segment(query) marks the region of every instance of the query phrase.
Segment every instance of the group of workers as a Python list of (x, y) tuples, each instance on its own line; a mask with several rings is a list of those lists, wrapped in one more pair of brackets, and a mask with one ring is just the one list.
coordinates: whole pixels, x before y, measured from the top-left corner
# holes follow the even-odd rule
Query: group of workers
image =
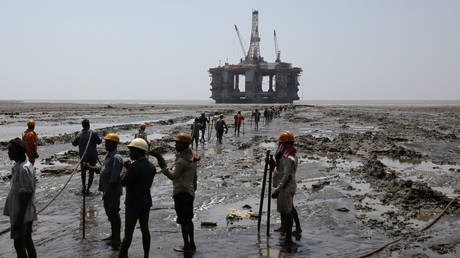
[[(194, 252), (196, 248), (194, 239), (193, 204), (197, 187), (197, 163), (200, 159), (192, 153), (193, 141), (198, 145), (199, 131), (202, 132), (201, 141), (205, 141), (206, 123), (213, 123), (216, 131), (218, 143), (222, 143), (222, 134), (229, 132), (223, 116), (216, 110), (212, 120), (207, 118), (203, 112), (192, 124), (192, 135), (180, 132), (175, 138), (176, 157), (173, 169), (169, 169), (161, 154), (150, 151), (145, 130), (146, 124), (142, 123), (134, 139), (128, 145), (130, 160), (124, 161), (118, 151), (119, 137), (116, 133), (109, 133), (104, 138), (107, 154), (101, 168), (97, 169), (98, 156), (97, 147), (103, 141), (96, 132), (90, 129), (90, 123), (86, 118), (82, 122), (82, 129), (71, 143), (79, 148), (82, 188), (82, 195), (88, 195), (95, 173), (100, 173), (99, 185), (98, 189), (102, 194), (103, 206), (111, 227), (111, 235), (105, 239), (114, 249), (119, 250), (119, 257), (127, 257), (136, 223), (139, 221), (144, 252), (144, 257), (148, 257), (150, 248), (149, 212), (152, 205), (151, 188), (154, 177), (158, 172), (154, 165), (149, 161), (147, 156), (150, 152), (158, 161), (160, 172), (172, 181), (174, 205), (177, 216), (177, 222), (181, 227), (184, 245), (173, 249), (179, 252)], [(36, 219), (37, 213), (34, 202), (36, 184), (34, 164), (37, 157), (38, 138), (34, 130), (35, 122), (31, 119), (27, 124), (28, 128), (23, 135), (23, 139), (16, 138), (8, 142), (8, 157), (16, 162), (12, 170), (11, 188), (5, 203), (4, 215), (10, 216), (11, 234), (18, 257), (36, 257), (36, 251), (31, 237), (32, 221)], [(292, 245), (292, 234), (299, 240), (301, 229), (297, 212), (293, 204), (293, 198), (296, 191), (296, 177), (297, 163), (294, 134), (285, 130), (279, 137), (275, 160), (269, 162), (274, 169), (273, 180), (274, 191), (271, 198), (277, 198), (277, 210), (281, 215), (281, 227), (274, 229), (283, 235), (283, 245)], [(121, 238), (120, 198), (123, 186), (126, 190), (125, 207), (125, 225), (123, 242)], [(239, 135), (239, 129), (244, 117), (239, 110), (234, 117), (235, 123), (235, 134)], [(256, 109), (252, 114), (256, 123), (260, 120), (260, 112)], [(296, 231), (292, 232), (294, 220), (296, 224)], [(86, 172), (90, 173), (86, 184)]]

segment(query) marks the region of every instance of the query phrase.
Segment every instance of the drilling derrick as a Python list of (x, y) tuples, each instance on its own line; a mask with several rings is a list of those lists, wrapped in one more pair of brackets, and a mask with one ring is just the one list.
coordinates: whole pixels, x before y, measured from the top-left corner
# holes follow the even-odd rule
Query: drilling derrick
[(258, 11), (256, 10), (252, 12), (252, 28), (251, 33), (250, 46), (248, 52), (247, 58), (253, 60), (247, 60), (245, 61), (252, 62), (256, 62), (260, 60), (260, 43), (259, 45), (260, 40), (258, 28)]
[[(249, 50), (245, 52), (243, 42), (239, 31), (236, 25), (234, 26), (240, 43), (243, 55), (239, 64), (231, 64), (225, 63), (225, 65), (212, 68), (209, 69), (211, 80), (211, 98), (218, 103), (291, 103), (295, 100), (299, 100), (298, 94), (299, 86), (298, 78), (303, 70), (298, 67), (293, 67), (291, 63), (281, 62), (276, 33), (274, 31), (275, 51), (275, 62), (266, 62), (260, 54), (260, 40), (258, 26), (258, 10), (252, 11), (252, 25)], [(264, 90), (262, 86), (264, 81), (268, 86), (268, 90)]]

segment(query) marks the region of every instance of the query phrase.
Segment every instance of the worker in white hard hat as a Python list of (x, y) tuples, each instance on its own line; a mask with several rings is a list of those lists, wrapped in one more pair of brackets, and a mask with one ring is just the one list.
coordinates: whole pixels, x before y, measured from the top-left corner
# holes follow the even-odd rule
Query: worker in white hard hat
[(149, 212), (152, 205), (152, 199), (150, 191), (156, 171), (154, 166), (146, 157), (146, 153), (148, 150), (148, 144), (144, 139), (136, 138), (128, 145), (130, 158), (133, 162), (132, 163), (128, 162), (125, 163), (126, 168), (125, 172), (121, 174), (121, 182), (122, 186), (126, 187), (125, 210), (125, 229), (124, 238), (120, 248), (119, 257), (128, 257), (128, 250), (132, 240), (132, 237), (137, 221), (139, 221), (142, 237), (144, 253), (144, 257), (149, 257), (150, 241), (150, 236), (148, 223), (149, 219)]

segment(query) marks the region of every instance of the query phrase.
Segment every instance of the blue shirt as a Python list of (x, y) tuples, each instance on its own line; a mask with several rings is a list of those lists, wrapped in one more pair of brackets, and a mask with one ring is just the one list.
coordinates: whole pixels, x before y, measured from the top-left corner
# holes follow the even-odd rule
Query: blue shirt
[[(93, 131), (87, 151), (85, 156), (82, 160), (82, 162), (86, 162), (94, 165), (98, 159), (98, 154), (96, 146), (102, 143), (102, 141), (96, 132)], [(80, 159), (84, 153), (86, 147), (88, 142), (89, 133), (89, 129), (82, 129), (82, 131), (80, 132), (72, 143), (73, 146), (79, 146), (79, 151)]]
[(99, 191), (107, 192), (110, 184), (114, 184), (115, 187), (110, 190), (109, 196), (118, 196), (122, 195), (122, 189), (120, 176), (123, 166), (123, 161), (122, 156), (115, 150), (109, 153), (108, 153), (101, 169), (99, 184)]

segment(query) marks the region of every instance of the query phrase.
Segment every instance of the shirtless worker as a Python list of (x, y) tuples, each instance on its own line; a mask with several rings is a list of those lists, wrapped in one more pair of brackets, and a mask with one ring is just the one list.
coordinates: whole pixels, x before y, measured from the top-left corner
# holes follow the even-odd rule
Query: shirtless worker
[(274, 178), (275, 189), (271, 197), (277, 199), (277, 210), (281, 215), (281, 219), (284, 236), (284, 241), (280, 244), (288, 246), (293, 244), (292, 237), (292, 232), (294, 213), (293, 198), (297, 188), (295, 178), (298, 161), (296, 154), (296, 150), (294, 147), (294, 138), (293, 134), (287, 131), (283, 131), (278, 139), (279, 145), (275, 155), (276, 167), (276, 171)]
[(137, 221), (139, 221), (142, 237), (144, 257), (149, 257), (150, 243), (150, 236), (148, 223), (149, 219), (149, 212), (152, 205), (151, 188), (156, 171), (154, 166), (146, 157), (146, 153), (148, 150), (148, 146), (146, 141), (140, 138), (136, 138), (128, 144), (130, 158), (134, 163), (126, 162), (126, 170), (121, 176), (121, 185), (126, 187), (125, 210), (125, 223), (124, 238), (120, 248), (119, 257), (128, 257), (128, 250), (132, 241), (132, 237)]
[(175, 251), (180, 252), (196, 252), (196, 246), (194, 240), (194, 226), (192, 221), (193, 215), (193, 205), (195, 194), (197, 187), (197, 162), (199, 158), (194, 157), (189, 145), (191, 144), (192, 140), (191, 136), (186, 133), (179, 133), (175, 138), (175, 147), (177, 152), (174, 171), (167, 169), (162, 170), (163, 174), (173, 181), (173, 193), (174, 205), (177, 216), (177, 223), (181, 225), (181, 229), (184, 243), (184, 246), (174, 248)]
[(34, 166), (35, 159), (39, 157), (38, 152), (37, 154), (38, 143), (38, 139), (37, 135), (34, 130), (35, 126), (35, 121), (30, 119), (27, 123), (28, 128), (24, 133), (22, 139), (24, 141), (26, 149), (26, 154), (30, 163)]
[[(85, 119), (82, 122), (82, 126), (83, 128), (80, 133), (78, 133), (76, 137), (72, 143), (73, 146), (79, 146), (79, 154), (81, 161), (81, 170), (82, 190), (82, 194), (90, 194), (90, 188), (92, 184), (94, 176), (94, 168), (98, 159), (97, 145), (101, 144), (102, 141), (96, 132), (90, 130), (90, 124), (89, 120)], [(86, 188), (86, 171), (90, 172), (89, 173), (88, 184)], [(84, 152), (86, 148), (86, 153)]]
[(9, 216), (11, 225), (11, 237), (14, 241), (14, 247), (19, 258), (35, 258), (37, 255), (31, 235), (32, 231), (32, 222), (37, 216), (35, 204), (35, 196), (36, 182), (34, 168), (26, 158), (26, 148), (24, 143), (20, 138), (16, 138), (8, 142), (8, 153), (9, 159), (16, 162), (12, 170), (11, 187), (5, 202), (4, 215)]
[(242, 121), (244, 122), (243, 120), (245, 119), (243, 115), (241, 114), (241, 110), (238, 110), (237, 114), (234, 117), (234, 121), (235, 131), (234, 135), (235, 135), (239, 136), (240, 132), (240, 129)]
[(122, 194), (122, 189), (120, 176), (123, 166), (123, 161), (122, 156), (118, 153), (117, 148), (119, 141), (118, 135), (114, 133), (109, 133), (104, 137), (105, 143), (105, 148), (108, 152), (100, 172), (99, 189), (103, 194), (102, 198), (106, 214), (111, 225), (111, 235), (103, 240), (109, 240), (109, 244), (116, 250), (118, 250), (120, 243), (120, 235), (121, 221), (119, 213), (120, 209), (120, 197)]

